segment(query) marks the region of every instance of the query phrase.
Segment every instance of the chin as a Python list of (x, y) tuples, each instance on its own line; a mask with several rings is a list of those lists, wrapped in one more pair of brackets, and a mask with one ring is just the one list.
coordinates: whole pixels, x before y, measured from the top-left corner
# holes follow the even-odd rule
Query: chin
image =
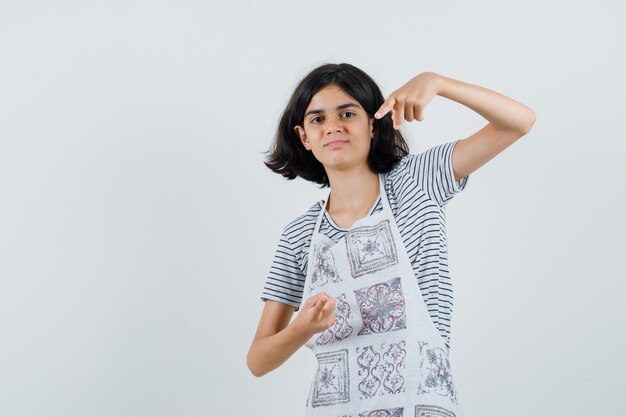
[(363, 163), (367, 163), (367, 156), (364, 158), (357, 158), (345, 156), (341, 155), (342, 156), (338, 156), (334, 158), (330, 158), (323, 162), (323, 166), (336, 169), (344, 169), (357, 166)]

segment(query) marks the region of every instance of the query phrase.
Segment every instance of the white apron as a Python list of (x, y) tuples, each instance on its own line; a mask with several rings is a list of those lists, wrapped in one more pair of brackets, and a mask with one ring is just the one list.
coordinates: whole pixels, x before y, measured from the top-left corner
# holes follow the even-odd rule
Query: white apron
[(312, 336), (305, 344), (316, 356), (318, 363), (307, 399), (305, 417), (462, 417), (457, 394), (451, 375), (447, 347), (431, 319), (424, 302), (404, 244), (390, 207), (382, 178), (379, 173), (380, 193), (384, 210), (357, 220), (337, 243), (319, 232), (322, 218), (326, 210), (327, 198), (316, 222), (308, 255), (308, 269), (304, 286), (303, 301), (313, 295), (323, 291), (336, 298), (336, 321), (333, 326)]

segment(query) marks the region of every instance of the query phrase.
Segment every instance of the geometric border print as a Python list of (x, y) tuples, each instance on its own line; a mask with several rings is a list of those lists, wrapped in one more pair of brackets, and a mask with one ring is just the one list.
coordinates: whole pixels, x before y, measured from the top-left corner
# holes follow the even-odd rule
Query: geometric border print
[(428, 343), (418, 341), (421, 361), (418, 388), (418, 394), (434, 393), (443, 396), (449, 396), (452, 402), (457, 403), (456, 390), (452, 378), (448, 353), (439, 347), (430, 347)]
[(316, 355), (318, 362), (318, 367), (314, 382), (312, 399), (311, 403), (312, 407), (325, 406), (348, 402), (349, 400), (349, 383), (348, 360), (348, 351), (344, 349), (339, 351), (323, 353)]
[(345, 339), (351, 335), (353, 331), (353, 327), (348, 322), (348, 320), (353, 318), (349, 304), (346, 300), (346, 294), (344, 293), (336, 297), (335, 316), (336, 316), (335, 323), (330, 327), (321, 332), (316, 341), (316, 345), (325, 345), (335, 341), (340, 341)]
[(328, 283), (329, 281), (335, 283), (342, 281), (335, 264), (334, 256), (330, 250), (330, 246), (323, 243), (317, 243), (313, 249), (312, 270), (310, 286), (311, 291)]
[(379, 348), (370, 345), (356, 348), (357, 359), (357, 363), (359, 367), (357, 374), (361, 378), (358, 387), (361, 394), (361, 399), (365, 399), (391, 394), (397, 394), (405, 392), (404, 384), (405, 380), (402, 374), (406, 369), (405, 359), (407, 355), (405, 341), (401, 341), (397, 343), (382, 343)]
[(415, 410), (415, 417), (455, 417), (455, 414), (452, 412), (440, 407), (431, 405), (416, 405)]
[(366, 226), (354, 228), (346, 233), (345, 238), (351, 271), (354, 278), (381, 270), (390, 266), (398, 263), (398, 259), (396, 249), (388, 220), (385, 220), (373, 226)]
[(363, 335), (387, 332), (406, 328), (405, 303), (401, 286), (401, 279), (398, 277), (385, 282), (381, 282), (372, 286), (359, 289), (354, 291), (363, 321), (363, 326), (357, 335)]
[(393, 408), (389, 409), (382, 409), (370, 411), (362, 413), (359, 413), (359, 417), (403, 417), (403, 408)]

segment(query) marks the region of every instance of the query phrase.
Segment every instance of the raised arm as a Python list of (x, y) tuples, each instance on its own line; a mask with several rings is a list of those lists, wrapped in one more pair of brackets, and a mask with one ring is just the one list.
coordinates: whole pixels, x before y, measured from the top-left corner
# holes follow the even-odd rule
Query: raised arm
[(527, 106), (501, 94), (488, 89), (439, 75), (441, 82), (438, 95), (455, 101), (468, 107), (475, 111), (485, 118), (489, 123), (485, 126), (470, 136), (462, 140), (456, 145), (452, 155), (452, 163), (456, 181), (462, 178), (476, 170), (530, 131), (536, 119), (535, 113)]
[(527, 106), (492, 90), (460, 81), (431, 72), (425, 72), (414, 77), (388, 97), (375, 115), (378, 119), (393, 110), (392, 117), (395, 129), (399, 129), (403, 121), (423, 120), (423, 110), (436, 94), (455, 101), (475, 111), (486, 119), (489, 123), (470, 136), (460, 141), (455, 147), (452, 157), (452, 162), (455, 180), (458, 181), (476, 170), (520, 138), (529, 132), (536, 119), (535, 113)]

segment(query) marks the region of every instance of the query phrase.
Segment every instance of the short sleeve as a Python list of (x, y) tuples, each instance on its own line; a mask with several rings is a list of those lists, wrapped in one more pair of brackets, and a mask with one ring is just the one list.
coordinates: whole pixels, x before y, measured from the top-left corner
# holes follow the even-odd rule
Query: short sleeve
[(444, 206), (457, 193), (463, 190), (466, 186), (469, 176), (469, 174), (457, 182), (454, 179), (452, 163), (452, 156), (455, 145), (461, 140), (454, 141), (435, 146), (419, 154), (411, 155), (412, 159), (408, 165), (412, 175), (427, 195), (441, 206)]
[(301, 270), (291, 243), (284, 229), (278, 242), (274, 257), (260, 298), (264, 301), (271, 300), (294, 306), (298, 312), (302, 298), (305, 276)]

